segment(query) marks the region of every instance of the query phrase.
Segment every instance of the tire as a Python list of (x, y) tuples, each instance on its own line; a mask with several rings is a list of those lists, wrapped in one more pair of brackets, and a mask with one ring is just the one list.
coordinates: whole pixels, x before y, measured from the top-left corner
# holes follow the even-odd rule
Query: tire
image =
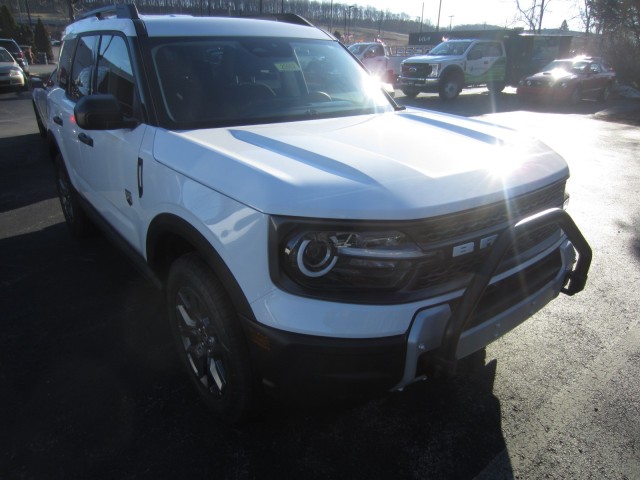
[(54, 160), (54, 164), (56, 179), (56, 185), (61, 206), (65, 219), (67, 225), (71, 234), (77, 238), (83, 238), (93, 233), (94, 229), (92, 222), (87, 216), (80, 203), (78, 194), (71, 182), (68, 173), (61, 155), (58, 153)]
[(570, 105), (577, 105), (582, 99), (582, 91), (581, 86), (577, 85), (572, 92), (570, 97), (569, 100)]
[(603, 102), (607, 102), (611, 94), (611, 85), (607, 83), (600, 93), (599, 97), (599, 101)]
[(247, 419), (255, 410), (258, 390), (252, 371), (248, 349), (236, 312), (220, 281), (197, 253), (189, 253), (177, 259), (171, 266), (167, 283), (167, 303), (170, 326), (180, 358), (191, 380), (207, 405), (223, 420), (230, 423), (236, 423)]
[(417, 97), (417, 96), (420, 92), (419, 90), (411, 88), (402, 88), (401, 90), (406, 97), (413, 99)]
[(487, 84), (487, 87), (490, 92), (494, 94), (500, 93), (506, 88), (506, 84), (502, 82), (495, 82)]
[(460, 74), (454, 73), (450, 73), (445, 76), (442, 81), (439, 88), (439, 95), (441, 99), (447, 101), (455, 99), (460, 93), (463, 87), (463, 82), (462, 82)]

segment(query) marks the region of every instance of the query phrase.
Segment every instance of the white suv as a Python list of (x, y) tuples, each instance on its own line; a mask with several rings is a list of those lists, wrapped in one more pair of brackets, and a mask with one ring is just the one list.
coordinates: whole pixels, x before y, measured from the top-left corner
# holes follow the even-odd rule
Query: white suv
[(102, 9), (66, 28), (56, 83), (48, 92), (43, 122), (53, 154), (62, 209), (72, 233), (80, 236), (94, 222), (117, 241), (166, 294), (168, 315), (179, 352), (196, 387), (218, 413), (231, 422), (250, 414), (262, 391), (308, 398), (366, 397), (403, 388), (423, 376), (453, 372), (456, 360), (473, 353), (524, 321), (562, 291), (573, 295), (584, 287), (591, 255), (588, 245), (563, 208), (568, 168), (562, 158), (539, 142), (491, 124), (396, 105), (345, 47), (328, 34), (291, 14), (277, 20), (139, 15), (134, 5), (121, 5), (109, 11)]

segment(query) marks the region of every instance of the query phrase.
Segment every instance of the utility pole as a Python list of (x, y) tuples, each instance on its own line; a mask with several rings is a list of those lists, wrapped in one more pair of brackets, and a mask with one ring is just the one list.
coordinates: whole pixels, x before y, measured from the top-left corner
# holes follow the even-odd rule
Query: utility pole
[(441, 12), (442, 0), (440, 0), (439, 3), (439, 7), (437, 21), (436, 31), (439, 31), (440, 18)]
[(73, 7), (74, 0), (67, 0), (68, 10), (68, 14), (70, 22), (74, 22), (75, 20), (75, 15)]
[(330, 5), (330, 25), (329, 32), (332, 36), (333, 34), (332, 30), (333, 28), (333, 0), (331, 0)]
[(28, 21), (30, 28), (33, 28), (30, 12), (28, 0), (25, 0), (27, 16), (28, 17)]
[(350, 24), (351, 10), (356, 8), (356, 5), (352, 5), (348, 7), (348, 22), (346, 30), (347, 34), (347, 40), (348, 42)]

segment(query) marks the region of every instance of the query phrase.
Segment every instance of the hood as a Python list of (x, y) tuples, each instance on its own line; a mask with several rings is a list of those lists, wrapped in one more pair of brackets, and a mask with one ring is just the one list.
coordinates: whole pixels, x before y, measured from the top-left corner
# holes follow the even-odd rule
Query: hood
[(426, 60), (433, 63), (437, 63), (454, 61), (462, 59), (464, 59), (464, 55), (430, 55), (428, 54), (424, 56), (425, 60)]
[(505, 128), (474, 120), (415, 109), (362, 116), (254, 126), (181, 131), (158, 130), (154, 144), (154, 155), (159, 162), (204, 185), (264, 213), (305, 217), (391, 220), (415, 219), (459, 211), (531, 191), (568, 177), (568, 169), (562, 158), (540, 142)]
[(578, 77), (573, 73), (563, 70), (555, 70), (551, 72), (540, 72), (533, 75), (527, 77), (527, 80), (536, 80), (551, 81), (556, 82), (562, 80), (569, 80)]
[(407, 63), (432, 63), (453, 62), (457, 61), (464, 60), (464, 56), (452, 55), (434, 55), (426, 54), (418, 56), (412, 57), (404, 61)]

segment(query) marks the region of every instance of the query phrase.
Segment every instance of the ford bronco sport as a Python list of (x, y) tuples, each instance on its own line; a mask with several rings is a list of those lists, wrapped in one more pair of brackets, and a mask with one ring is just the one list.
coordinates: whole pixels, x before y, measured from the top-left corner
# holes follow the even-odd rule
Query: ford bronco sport
[(247, 417), (262, 392), (327, 399), (364, 398), (400, 389), (425, 376), (453, 373), (456, 361), (480, 349), (526, 320), (561, 292), (572, 294), (584, 289), (592, 251), (565, 210), (568, 167), (560, 156), (541, 143), (509, 129), (454, 116), (397, 106), (341, 43), (299, 17), (284, 15), (275, 20), (141, 15), (132, 4), (93, 12), (66, 28), (55, 85), (48, 92), (46, 118), (42, 118), (54, 163), (62, 210), (72, 234), (83, 235), (92, 223), (101, 226), (166, 294), (168, 316), (179, 353), (197, 389), (216, 412), (231, 422)]

